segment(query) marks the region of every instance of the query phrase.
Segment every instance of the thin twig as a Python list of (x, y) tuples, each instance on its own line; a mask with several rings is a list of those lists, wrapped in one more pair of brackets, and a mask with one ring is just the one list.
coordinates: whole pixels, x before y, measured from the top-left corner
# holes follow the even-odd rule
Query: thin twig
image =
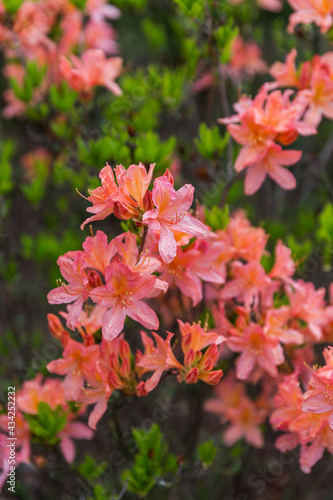
[(138, 258), (139, 258), (143, 251), (145, 242), (147, 235), (148, 231), (148, 227), (146, 224), (143, 228), (143, 232), (142, 236), (139, 250), (139, 254)]

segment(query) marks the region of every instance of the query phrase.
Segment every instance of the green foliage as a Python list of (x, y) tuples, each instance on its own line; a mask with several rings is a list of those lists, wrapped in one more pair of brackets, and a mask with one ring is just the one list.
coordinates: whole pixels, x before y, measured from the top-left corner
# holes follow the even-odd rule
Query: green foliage
[(316, 236), (321, 246), (322, 256), (323, 254), (324, 267), (327, 271), (331, 269), (332, 256), (333, 250), (333, 206), (331, 203), (327, 203), (324, 207), (318, 218), (318, 227), (316, 232)]
[(14, 185), (12, 178), (12, 173), (13, 169), (11, 161), (13, 154), (15, 145), (12, 140), (7, 139), (3, 141), (0, 145), (0, 169), (1, 173), (0, 178), (0, 194), (4, 194), (10, 192)]
[(63, 81), (60, 85), (51, 85), (49, 92), (49, 96), (51, 105), (57, 110), (64, 113), (69, 112), (72, 108), (74, 104), (77, 97), (77, 92), (76, 92), (70, 88), (67, 82)]
[(229, 134), (227, 133), (222, 137), (217, 126), (210, 128), (204, 123), (201, 123), (199, 127), (199, 138), (195, 138), (194, 141), (196, 145), (198, 150), (203, 157), (210, 160), (221, 156), (227, 145), (230, 138)]
[(217, 451), (217, 447), (214, 445), (212, 440), (210, 440), (203, 443), (198, 446), (198, 451), (199, 457), (204, 466), (205, 467), (209, 467), (212, 463), (215, 458)]
[(166, 46), (167, 42), (167, 38), (165, 30), (163, 24), (157, 23), (152, 19), (145, 17), (142, 21), (142, 28), (151, 46), (155, 51)]
[(63, 408), (60, 405), (53, 409), (45, 402), (39, 402), (37, 415), (25, 415), (25, 419), (27, 420), (31, 433), (37, 437), (50, 444), (54, 444), (60, 439), (56, 436), (64, 427), (67, 421), (67, 415)]
[(6, 10), (9, 14), (15, 14), (23, 2), (23, 0), (3, 0), (3, 3)]
[(142, 497), (146, 496), (153, 487), (158, 479), (162, 478), (169, 473), (176, 474), (178, 466), (176, 457), (168, 452), (168, 445), (163, 439), (161, 431), (158, 425), (154, 424), (149, 431), (134, 429), (133, 434), (138, 451), (134, 459), (134, 463), (131, 469), (126, 470), (123, 474), (123, 480), (127, 482), (127, 486), (128, 490)]
[(172, 71), (166, 67), (161, 68), (162, 80), (162, 85), (161, 89), (162, 97), (163, 101), (168, 108), (174, 109), (178, 107), (183, 99), (185, 88), (185, 84), (186, 72), (185, 68), (181, 66)]
[(107, 136), (101, 137), (95, 140), (91, 139), (84, 141), (82, 137), (78, 137), (77, 142), (79, 159), (84, 163), (88, 165), (94, 166), (99, 169), (107, 162), (115, 163), (119, 164), (122, 163), (126, 164), (130, 162), (130, 150), (128, 146), (123, 143), (124, 138), (128, 138), (128, 136), (125, 132), (125, 135), (109, 137)]
[(98, 484), (94, 486), (93, 493), (94, 496), (89, 499), (90, 500), (111, 500), (110, 495), (104, 486), (100, 484)]
[(311, 254), (313, 250), (313, 243), (310, 239), (306, 239), (303, 241), (297, 241), (293, 235), (289, 235), (287, 238), (287, 244), (291, 250), (293, 259), (300, 264), (306, 260)]
[(225, 229), (229, 222), (229, 208), (227, 205), (220, 209), (216, 204), (209, 210), (205, 208), (205, 223), (212, 228), (213, 232), (219, 229)]
[(137, 164), (140, 160), (143, 163), (156, 163), (156, 172), (162, 172), (169, 166), (171, 159), (171, 155), (175, 148), (176, 144), (176, 138), (171, 135), (167, 141), (161, 141), (158, 134), (152, 131), (146, 133), (139, 136), (135, 139), (136, 147), (134, 154), (134, 160)]
[(318, 217), (318, 228), (316, 232), (317, 239), (324, 241), (328, 243), (333, 243), (333, 206), (331, 203), (327, 203), (321, 212)]
[(195, 18), (200, 19), (203, 17), (205, 5), (205, 0), (175, 0), (175, 2), (179, 7), (182, 11), (185, 14), (190, 18)]
[(81, 10), (84, 10), (84, 8), (86, 4), (87, 0), (70, 0), (70, 4), (71, 3), (76, 7)]
[(84, 459), (79, 465), (77, 469), (81, 476), (89, 482), (93, 482), (97, 480), (106, 471), (108, 466), (106, 462), (102, 462), (99, 465), (91, 455), (87, 454)]
[(217, 46), (220, 51), (220, 62), (224, 64), (228, 63), (230, 58), (231, 52), (231, 45), (234, 39), (239, 33), (238, 27), (233, 27), (233, 19), (230, 17), (227, 23), (219, 27), (214, 33), (214, 38)]
[(46, 72), (46, 66), (42, 66), (38, 65), (35, 61), (28, 61), (26, 64), (26, 70), (22, 86), (18, 82), (14, 77), (10, 78), (9, 81), (11, 87), (16, 97), (20, 100), (28, 103), (32, 100), (34, 91), (39, 87), (43, 80), (45, 76)]

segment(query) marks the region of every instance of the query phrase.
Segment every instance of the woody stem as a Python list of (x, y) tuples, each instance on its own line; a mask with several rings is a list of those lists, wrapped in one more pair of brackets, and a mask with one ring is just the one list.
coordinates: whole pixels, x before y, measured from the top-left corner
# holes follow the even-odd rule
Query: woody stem
[(148, 231), (148, 227), (146, 224), (143, 228), (143, 234), (142, 234), (140, 246), (139, 251), (139, 257), (143, 251), (145, 242), (147, 235)]

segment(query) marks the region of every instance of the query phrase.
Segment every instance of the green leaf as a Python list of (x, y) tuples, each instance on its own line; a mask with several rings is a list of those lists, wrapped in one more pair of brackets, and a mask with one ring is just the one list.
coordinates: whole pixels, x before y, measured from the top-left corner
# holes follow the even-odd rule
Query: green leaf
[(205, 467), (207, 467), (211, 465), (215, 457), (217, 452), (217, 448), (213, 443), (211, 440), (206, 442), (199, 445), (198, 448), (198, 452), (200, 459)]
[(168, 445), (163, 439), (161, 431), (158, 425), (154, 424), (148, 432), (140, 429), (135, 429), (132, 431), (135, 442), (139, 452), (135, 456), (134, 463), (131, 469), (124, 471), (123, 476), (123, 480), (127, 482), (127, 489), (132, 492), (142, 497), (146, 496), (153, 487), (158, 479), (170, 473), (175, 474), (178, 468), (177, 460), (175, 456), (168, 453)]
[(13, 141), (9, 140), (6, 140), (0, 144), (0, 169), (1, 173), (0, 178), (0, 194), (4, 194), (10, 191), (14, 186), (12, 179), (13, 168), (11, 163), (11, 159), (13, 154), (15, 145)]
[(229, 208), (227, 204), (223, 208), (219, 208), (216, 204), (209, 210), (205, 207), (205, 223), (213, 229), (213, 231), (226, 228), (229, 222)]

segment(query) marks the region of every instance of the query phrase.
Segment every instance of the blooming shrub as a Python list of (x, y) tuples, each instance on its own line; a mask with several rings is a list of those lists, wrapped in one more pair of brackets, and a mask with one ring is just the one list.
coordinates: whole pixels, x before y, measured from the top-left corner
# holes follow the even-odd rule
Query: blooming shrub
[[(11, 127), (2, 139), (0, 184), (5, 228), (10, 235), (0, 270), (14, 305), (9, 307), (1, 353), (15, 353), (11, 364), (3, 363), (11, 385), (17, 387), (15, 412), (16, 465), (24, 480), (24, 471), (65, 470), (74, 495), (73, 477), (78, 476), (86, 499), (158, 497), (165, 488), (175, 500), (177, 488), (194, 498), (214, 498), (226, 491), (226, 498), (249, 499), (257, 485), (256, 495), (279, 491), (276, 480), (283, 473), (304, 499), (314, 466), (332, 468), (333, 440), (333, 283), (332, 275), (333, 215), (330, 163), (332, 150), (333, 60), (330, 48), (331, 9), (328, 2), (290, 2), (293, 13), (278, 0), (253, 3), (253, 19), (249, 17), (249, 2), (168, 1), (166, 17), (150, 2), (128, 0), (111, 5), (99, 0), (39, 0), (0, 3), (0, 33), (4, 81), (4, 119), (15, 125), (20, 147), (14, 142)], [(12, 425), (6, 402), (0, 408), (0, 485), (4, 491), (11, 469), (7, 443)], [(45, 335), (45, 294), (49, 305), (47, 320), (51, 353), (39, 354), (44, 337), (34, 330), (40, 323)], [(260, 479), (260, 461), (271, 464), (279, 456), (280, 472)], [(124, 32), (138, 34), (137, 23), (145, 37), (143, 48), (127, 41)], [(272, 22), (271, 55), (262, 42), (268, 19)], [(207, 485), (204, 494), (189, 482), (204, 475)], [(16, 301), (26, 303), (28, 323), (17, 311)], [(290, 44), (278, 37), (281, 26), (290, 34)], [(49, 498), (61, 498), (56, 490)], [(175, 55), (173, 43), (180, 43)]]

